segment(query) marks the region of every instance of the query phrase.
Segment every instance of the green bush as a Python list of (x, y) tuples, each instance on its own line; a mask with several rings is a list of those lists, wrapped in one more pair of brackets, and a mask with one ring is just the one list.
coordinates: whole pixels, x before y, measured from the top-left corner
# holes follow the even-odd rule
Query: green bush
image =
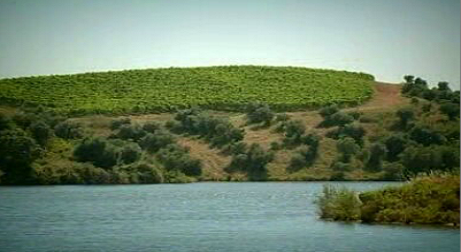
[(319, 114), (324, 118), (326, 118), (340, 111), (337, 105), (336, 104), (332, 104), (322, 108), (322, 109), (319, 110)]
[(4, 130), (0, 132), (0, 166), (4, 173), (2, 180), (7, 184), (20, 184), (31, 183), (31, 164), (42, 155), (42, 151), (40, 147), (33, 138), (29, 137), (24, 131), (18, 128), (10, 130)]
[(139, 140), (146, 135), (146, 132), (138, 125), (133, 125), (123, 124), (125, 125), (121, 125), (118, 131), (114, 136), (114, 137), (125, 140), (132, 140), (137, 141)]
[(365, 165), (366, 170), (377, 172), (375, 171), (382, 171), (383, 167), (383, 160), (386, 155), (387, 151), (386, 146), (380, 143), (375, 143), (370, 146), (369, 152), (370, 150), (370, 155), (368, 160)]
[(165, 131), (161, 130), (154, 133), (156, 134), (148, 133), (142, 138), (139, 143), (141, 147), (151, 153), (154, 153), (163, 148), (175, 142), (175, 139), (173, 135)]
[(100, 137), (94, 138), (88, 138), (84, 139), (81, 143), (76, 146), (74, 150), (73, 155), (76, 160), (80, 162), (90, 162), (98, 167), (105, 168), (110, 168), (116, 165), (118, 160), (119, 149), (113, 145), (110, 141)]
[(337, 142), (337, 146), (338, 152), (342, 154), (341, 159), (341, 161), (345, 163), (349, 163), (352, 156), (357, 154), (360, 150), (360, 147), (356, 144), (355, 140), (349, 137), (344, 137), (346, 138), (339, 139)]
[(231, 172), (234, 171), (243, 171), (248, 173), (250, 179), (264, 179), (267, 175), (267, 170), (266, 165), (273, 160), (274, 156), (272, 152), (265, 151), (259, 144), (252, 144), (245, 153), (234, 155), (230, 164), (227, 170)]
[(188, 150), (174, 144), (160, 150), (157, 155), (158, 159), (163, 165), (167, 171), (171, 171), (175, 170), (183, 173), (188, 176), (200, 176), (202, 173), (202, 165), (200, 160), (194, 159), (189, 156)]
[(324, 185), (323, 189), (323, 193), (318, 197), (317, 202), (320, 212), (320, 217), (323, 219), (327, 219), (347, 221), (355, 221), (360, 219), (360, 209), (361, 203), (356, 192), (350, 190), (346, 188), (342, 188), (338, 189), (332, 186)]
[(325, 118), (319, 125), (319, 127), (323, 127), (342, 126), (352, 123), (354, 121), (354, 117), (346, 113), (340, 111), (326, 117)]
[(120, 162), (124, 164), (128, 164), (133, 163), (140, 159), (141, 155), (142, 155), (142, 151), (138, 144), (134, 143), (125, 143), (120, 149), (119, 154)]
[(69, 121), (66, 121), (59, 123), (55, 126), (54, 131), (55, 135), (61, 138), (66, 139), (79, 139), (83, 137), (84, 135), (84, 131), (81, 125), (77, 123)]
[(256, 123), (263, 123), (266, 125), (270, 125), (271, 122), (275, 115), (271, 110), (267, 104), (259, 103), (252, 103), (248, 105), (246, 109), (248, 122), (251, 124)]
[(33, 137), (37, 142), (39, 144), (42, 146), (45, 146), (50, 138), (53, 136), (53, 132), (48, 124), (47, 124), (43, 121), (38, 120), (32, 123), (29, 127), (29, 129)]
[(121, 126), (126, 125), (130, 125), (131, 123), (131, 119), (126, 117), (125, 118), (121, 118), (116, 120), (114, 120), (111, 122), (111, 126), (110, 126), (112, 130), (115, 130), (120, 128)]

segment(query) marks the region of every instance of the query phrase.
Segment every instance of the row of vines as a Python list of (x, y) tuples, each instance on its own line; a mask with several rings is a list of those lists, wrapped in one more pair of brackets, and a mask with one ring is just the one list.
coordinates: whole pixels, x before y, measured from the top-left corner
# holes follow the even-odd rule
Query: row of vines
[(257, 101), (267, 103), (275, 110), (286, 111), (321, 106), (332, 103), (356, 105), (371, 97), (373, 92), (372, 84), (373, 76), (362, 73), (293, 67), (243, 66), (220, 66), (218, 67), (172, 68), (117, 71), (77, 74), (14, 78), (0, 80), (0, 102), (4, 103), (40, 105), (53, 108), (58, 112), (69, 114), (107, 113), (111, 114), (132, 113), (164, 112), (194, 106), (219, 110), (241, 111), (248, 103)]

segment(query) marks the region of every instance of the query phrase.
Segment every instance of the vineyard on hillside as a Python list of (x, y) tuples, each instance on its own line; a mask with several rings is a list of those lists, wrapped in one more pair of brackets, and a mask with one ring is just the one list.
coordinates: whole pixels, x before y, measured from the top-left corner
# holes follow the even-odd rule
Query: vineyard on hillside
[(216, 67), (177, 68), (116, 71), (67, 75), (58, 75), (4, 79), (0, 80), (0, 102), (17, 105), (24, 104), (40, 105), (52, 108), (61, 113), (77, 115), (100, 113), (112, 114), (133, 113), (165, 112), (192, 106), (219, 110), (242, 111), (247, 104), (258, 101), (266, 103), (276, 110), (290, 111), (312, 107), (317, 107), (332, 103), (352, 105), (359, 104), (372, 96), (374, 76), (368, 74), (297, 67), (239, 66), (220, 66)]

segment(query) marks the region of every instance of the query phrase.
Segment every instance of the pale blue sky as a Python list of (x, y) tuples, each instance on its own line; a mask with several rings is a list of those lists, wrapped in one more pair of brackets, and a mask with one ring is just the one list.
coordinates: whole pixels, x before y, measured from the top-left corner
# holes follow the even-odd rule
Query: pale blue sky
[(447, 80), (459, 90), (460, 76), (460, 2), (456, 0), (230, 0), (136, 0), (132, 1), (106, 0), (0, 0), (0, 78), (6, 77), (74, 73), (92, 71), (179, 66), (196, 66), (242, 64), (275, 65), (293, 65), (320, 68), (327, 68), (368, 72), (376, 76), (378, 80), (398, 82), (404, 74), (412, 74), (424, 77), (430, 81)]

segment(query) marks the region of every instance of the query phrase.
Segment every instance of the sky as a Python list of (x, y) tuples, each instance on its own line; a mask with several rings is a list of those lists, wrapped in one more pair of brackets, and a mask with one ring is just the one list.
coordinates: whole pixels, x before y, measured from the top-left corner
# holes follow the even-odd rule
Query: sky
[(460, 0), (216, 0), (13, 0), (0, 0), (0, 78), (39, 75), (62, 74), (114, 70), (179, 66), (240, 65), (258, 65), (299, 66), (367, 72), (373, 74), (377, 80), (388, 82), (400, 82), (403, 75), (409, 74), (421, 77), (435, 84), (439, 81), (448, 81), (454, 89), (459, 89), (460, 77)]

